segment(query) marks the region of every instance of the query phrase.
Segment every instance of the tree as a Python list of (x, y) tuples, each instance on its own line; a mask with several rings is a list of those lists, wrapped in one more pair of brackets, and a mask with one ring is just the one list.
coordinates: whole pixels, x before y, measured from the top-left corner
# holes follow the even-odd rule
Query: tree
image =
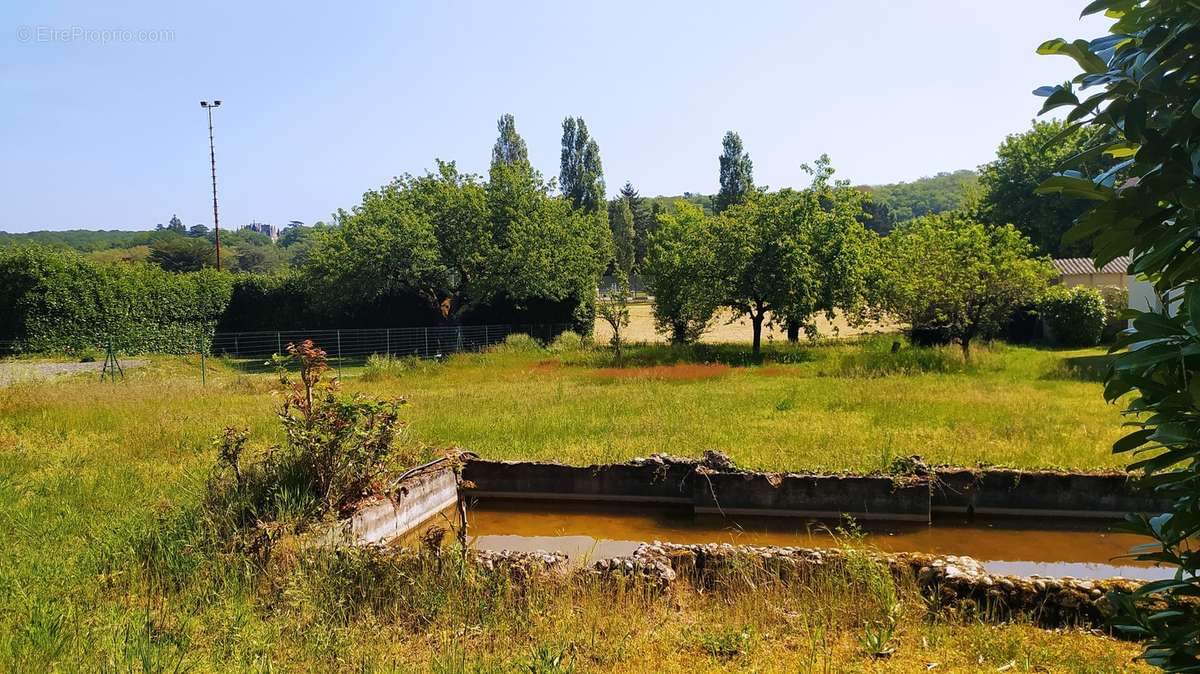
[(698, 206), (680, 201), (672, 212), (663, 211), (657, 214), (659, 224), (650, 236), (643, 271), (643, 277), (654, 297), (653, 311), (657, 330), (668, 335), (672, 343), (681, 344), (696, 341), (709, 327), (719, 305), (719, 282), (716, 272), (712, 219)]
[(318, 301), (331, 309), (353, 302), (370, 302), (396, 293), (420, 298), (440, 322), (457, 323), (468, 311), (499, 298), (519, 306), (532, 301), (560, 302), (574, 299), (580, 324), (594, 319), (591, 313), (600, 274), (609, 254), (607, 226), (603, 214), (588, 214), (571, 209), (567, 201), (550, 197), (548, 187), (526, 161), (493, 163), (487, 184), (474, 176), (460, 174), (453, 163), (438, 162), (438, 171), (421, 177), (404, 176), (365, 194), (361, 204), (337, 215), (338, 225), (318, 232), (303, 270), (312, 288), (318, 289)]
[(199, 238), (206, 238), (209, 232), (209, 228), (203, 224), (196, 224), (188, 229), (188, 236)]
[(577, 302), (576, 321), (580, 329), (589, 330), (594, 318), (594, 303), (599, 279), (611, 255), (611, 238), (604, 210), (590, 211), (573, 208), (569, 200), (549, 197), (550, 186), (527, 164), (493, 165), (486, 190), (488, 207), (502, 257), (496, 266), (505, 276), (505, 297), (519, 305), (535, 298), (560, 301), (572, 298)]
[(761, 334), (764, 321), (788, 326), (789, 339), (796, 340), (802, 327), (815, 335), (814, 315), (821, 310), (831, 317), (835, 309), (856, 309), (865, 303), (867, 280), (864, 263), (872, 235), (857, 221), (861, 213), (861, 193), (847, 184), (832, 181), (833, 170), (827, 156), (820, 157), (814, 167), (804, 166), (814, 177), (811, 185), (803, 190), (786, 189), (771, 193), (754, 191), (745, 201), (727, 208), (714, 221), (715, 258), (719, 304), (728, 307), (735, 316), (748, 316), (753, 327), (753, 354), (761, 356)]
[(753, 331), (752, 352), (756, 358), (761, 355), (761, 336), (763, 324), (771, 314), (785, 310), (798, 314), (801, 307), (811, 307), (816, 305), (815, 287), (818, 270), (812, 251), (811, 231), (807, 227), (811, 204), (798, 192), (790, 189), (768, 194), (756, 194), (747, 201), (725, 210), (715, 221), (716, 263), (718, 271), (720, 304), (729, 308), (736, 315), (750, 318)]
[(1118, 162), (1106, 170), (1085, 162), (1045, 182), (1040, 190), (1086, 200), (1091, 204), (1068, 233), (1070, 241), (1091, 240), (1094, 261), (1103, 265), (1122, 255), (1131, 255), (1130, 272), (1147, 276), (1166, 301), (1160, 312), (1133, 311), (1132, 329), (1118, 339), (1103, 394), (1111, 402), (1124, 399), (1132, 432), (1113, 444), (1113, 451), (1137, 457), (1128, 468), (1145, 474), (1144, 486), (1169, 503), (1165, 511), (1127, 516), (1127, 528), (1156, 542), (1135, 550), (1136, 559), (1177, 569), (1172, 578), (1143, 585), (1131, 596), (1113, 595), (1119, 611), (1114, 624), (1147, 644), (1142, 656), (1148, 663), (1170, 671), (1196, 671), (1200, 666), (1200, 604), (1200, 559), (1194, 543), (1200, 531), (1200, 343), (1200, 155), (1200, 33), (1195, 2), (1164, 0), (1159, 2), (1102, 0), (1088, 4), (1083, 14), (1105, 12), (1114, 20), (1109, 34), (1090, 41), (1053, 39), (1040, 46), (1039, 53), (1070, 56), (1084, 71), (1063, 85), (1040, 87), (1035, 93), (1047, 98), (1042, 112), (1066, 106), (1068, 124), (1090, 128), (1093, 141), (1082, 156), (1107, 155)]
[(914, 219), (901, 225), (883, 240), (879, 261), (881, 278), (879, 303), (881, 308), (912, 328), (937, 329), (961, 346), (964, 358), (969, 359), (972, 340), (995, 337), (1017, 306), (1037, 300), (1055, 274), (1053, 268), (1045, 258), (1034, 258), (1034, 246), (1011, 225), (987, 226), (956, 211)]
[(852, 321), (865, 311), (869, 275), (868, 266), (876, 247), (877, 237), (861, 224), (863, 193), (845, 182), (833, 181), (834, 170), (828, 156), (822, 155), (812, 167), (804, 164), (803, 169), (812, 176), (812, 183), (799, 196), (802, 207), (797, 209), (797, 226), (803, 233), (801, 238), (809, 244), (808, 254), (816, 262), (816, 274), (811, 278), (796, 278), (810, 285), (811, 292), (796, 293), (797, 305), (780, 307), (778, 313), (787, 329), (787, 337), (790, 342), (798, 341), (800, 330), (805, 329), (811, 337), (816, 335), (815, 315), (823, 314), (831, 321), (839, 309)]
[(739, 135), (732, 131), (727, 131), (722, 141), (723, 151), (719, 158), (719, 176), (720, 188), (714, 200), (714, 210), (719, 213), (730, 207), (746, 200), (754, 190), (752, 171), (752, 162), (748, 154), (744, 151), (742, 141)]
[(597, 305), (597, 315), (609, 325), (611, 331), (610, 344), (614, 351), (615, 360), (619, 363), (622, 359), (623, 331), (630, 323), (630, 313), (628, 308), (630, 296), (630, 286), (628, 274), (617, 264), (614, 273), (617, 283), (611, 294), (600, 299)]
[(619, 193), (619, 197), (628, 203), (633, 216), (634, 236), (634, 259), (636, 265), (640, 265), (646, 258), (648, 240), (657, 223), (656, 216), (652, 211), (652, 206), (648, 205), (647, 200), (642, 198), (631, 182), (627, 181)]
[(167, 271), (176, 272), (194, 272), (206, 267), (215, 265), (215, 249), (208, 240), (180, 236), (173, 234), (158, 237), (150, 245), (149, 261)]
[[(459, 174), (453, 163), (438, 163), (438, 172), (418, 178), (406, 175), (377, 190), (365, 192), (362, 203), (341, 218), (341, 225), (317, 234), (304, 268), (318, 294), (319, 301), (332, 309), (348, 301), (370, 302), (393, 293), (410, 294), (423, 300), (433, 316), (444, 322), (456, 322), (470, 301), (486, 301), (496, 289), (488, 279), (476, 274), (477, 264), (487, 272), (494, 256), (485, 192), (474, 176)], [(460, 245), (464, 240), (479, 244), (473, 252)], [(439, 235), (452, 230), (455, 236), (439, 240)]]
[(515, 120), (512, 114), (503, 114), (497, 123), (498, 133), (498, 138), (494, 146), (492, 154), (492, 165), (501, 164), (508, 164), (529, 163), (526, 145), (524, 141), (515, 129)]
[[(1061, 168), (1066, 159), (1078, 153), (1092, 143), (1095, 133), (1087, 129), (1068, 130), (1064, 121), (1036, 121), (1030, 130), (1020, 134), (1009, 135), (999, 147), (996, 159), (980, 168), (980, 181), (983, 191), (980, 215), (983, 221), (995, 225), (1011, 224), (1031, 239), (1040, 252), (1054, 257), (1076, 257), (1086, 253), (1086, 246), (1078, 242), (1066, 244), (1062, 240), (1063, 235), (1087, 206), (1087, 201), (1066, 195), (1035, 194), (1035, 188)], [(1112, 164), (1097, 156), (1085, 162), (1096, 167)]]
[(186, 233), (186, 228), (178, 217), (177, 215), (173, 215), (168, 224), (165, 226), (160, 223), (156, 225), (156, 230), (161, 231), (168, 231), (182, 234)]
[(594, 139), (590, 138), (584, 119), (567, 117), (563, 122), (562, 146), (561, 150), (559, 186), (564, 196), (568, 198), (574, 208), (592, 212), (600, 210), (602, 204), (606, 203), (603, 173), (598, 146)]
[(628, 283), (628, 277), (633, 273), (635, 263), (635, 241), (634, 216), (628, 200), (619, 197), (610, 204), (609, 221), (611, 232), (614, 260), (614, 267), (624, 274)]

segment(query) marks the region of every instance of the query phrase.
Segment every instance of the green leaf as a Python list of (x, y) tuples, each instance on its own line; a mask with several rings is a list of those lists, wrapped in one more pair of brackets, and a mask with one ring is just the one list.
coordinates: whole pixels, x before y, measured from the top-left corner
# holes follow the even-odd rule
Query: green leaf
[(1122, 453), (1130, 451), (1145, 444), (1150, 436), (1154, 433), (1154, 429), (1142, 429), (1126, 436), (1117, 441), (1113, 445), (1113, 453)]
[(1061, 194), (1065, 196), (1096, 201), (1106, 201), (1112, 197), (1112, 189), (1097, 185), (1090, 180), (1064, 175), (1055, 175), (1044, 181), (1033, 191), (1037, 194)]
[(1092, 52), (1089, 43), (1084, 40), (1076, 40), (1069, 43), (1059, 37), (1044, 43), (1038, 47), (1037, 53), (1044, 55), (1063, 55), (1068, 56), (1075, 60), (1086, 73), (1101, 73), (1107, 71), (1107, 64)]

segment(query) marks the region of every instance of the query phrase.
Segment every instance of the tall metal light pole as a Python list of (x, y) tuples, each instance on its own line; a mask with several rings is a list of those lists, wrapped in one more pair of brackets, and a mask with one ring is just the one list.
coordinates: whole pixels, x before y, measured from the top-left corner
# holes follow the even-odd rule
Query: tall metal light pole
[(216, 268), (219, 272), (221, 265), (220, 235), (217, 200), (217, 188), (215, 166), (215, 150), (213, 138), (212, 110), (221, 105), (221, 100), (215, 100), (211, 102), (205, 101), (200, 102), (201, 107), (206, 109), (208, 114), (208, 124), (210, 143), (210, 156), (212, 183), (214, 228), (216, 253)]

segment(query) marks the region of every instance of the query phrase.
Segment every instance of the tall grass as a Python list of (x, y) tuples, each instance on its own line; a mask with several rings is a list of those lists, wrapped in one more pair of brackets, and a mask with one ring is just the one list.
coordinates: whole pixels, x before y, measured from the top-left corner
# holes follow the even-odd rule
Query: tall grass
[[(995, 669), (1013, 661), (1028, 670), (1126, 671), (1136, 648), (1080, 632), (1045, 632), (1026, 625), (986, 626), (966, 617), (930, 617), (908, 587), (872, 585), (870, 570), (779, 584), (749, 568), (741, 580), (713, 588), (683, 584), (665, 596), (637, 583), (621, 585), (585, 578), (528, 585), (474, 571), (448, 553), (440, 560), (388, 556), (369, 551), (308, 555), (300, 544), (277, 543), (267, 559), (231, 542), (204, 498), (217, 455), (210, 442), (226, 425), (249, 428), (249, 445), (262, 450), (284, 442), (275, 413), (278, 402), (275, 377), (243, 375), (212, 363), (206, 387), (200, 384), (196, 361), (160, 358), (115, 386), (84, 376), (0, 388), (0, 637), (0, 671), (568, 671), (856, 671), (876, 666), (863, 647), (864, 632), (884, 619), (893, 600), (901, 607), (890, 638), (892, 670), (917, 671), (936, 661), (941, 671)], [(1047, 378), (1062, 358), (1098, 353), (998, 349), (993, 365), (973, 372), (857, 378), (828, 375), (851, 346), (809, 346), (810, 361), (738, 368), (720, 379), (673, 381), (597, 378), (580, 354), (553, 353), (540, 346), (535, 350), (464, 355), (369, 381), (345, 381), (351, 392), (410, 396), (405, 414), (417, 439), (434, 445), (457, 444), (494, 456), (559, 459), (580, 463), (664, 451), (692, 454), (706, 448), (726, 449), (744, 466), (854, 468), (878, 463), (879, 432), (884, 428), (897, 455), (924, 453), (932, 460), (1101, 465), (1107, 458), (1105, 427), (1118, 416), (1100, 404), (1096, 382)], [(302, 496), (281, 488), (273, 518), (308, 517)]]

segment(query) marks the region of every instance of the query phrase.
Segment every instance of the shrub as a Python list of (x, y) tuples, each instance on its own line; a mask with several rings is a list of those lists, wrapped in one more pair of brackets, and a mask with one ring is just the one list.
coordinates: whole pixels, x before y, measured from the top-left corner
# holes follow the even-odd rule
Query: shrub
[(585, 346), (585, 338), (577, 332), (568, 330), (561, 333), (548, 345), (547, 349), (552, 353), (560, 354), (577, 352), (582, 350)]
[(1105, 307), (1105, 327), (1101, 338), (1103, 342), (1108, 343), (1115, 339), (1118, 333), (1126, 328), (1127, 322), (1121, 318), (1123, 314), (1128, 308), (1128, 290), (1123, 287), (1108, 286), (1100, 289), (1100, 293), (1103, 298)]
[(391, 356), (376, 354), (372, 354), (367, 359), (364, 372), (361, 378), (365, 381), (377, 381), (402, 375), (423, 368), (433, 362), (414, 356)]
[(1066, 346), (1093, 346), (1099, 342), (1106, 324), (1106, 313), (1105, 304), (1100, 292), (1093, 288), (1081, 287), (1065, 288), (1057, 286), (1048, 290), (1042, 302), (1040, 311), (1050, 339), (1055, 344)]
[(286, 444), (247, 461), (246, 433), (230, 428), (215, 443), (218, 449), (218, 471), (209, 482), (206, 503), (209, 513), (216, 516), (225, 535), (236, 537), (247, 550), (269, 550), (282, 522), (293, 518), (302, 521), (344, 511), (366, 495), (379, 491), (382, 479), (392, 462), (417, 458), (396, 456), (393, 447), (405, 429), (398, 412), (405, 399), (379, 400), (359, 395), (339, 396), (337, 380), (321, 381), (328, 369), (325, 353), (307, 340), (299, 345), (288, 345), (288, 356), (277, 359), (282, 366), (296, 366), (298, 379), (284, 369), (280, 379), (287, 389), (278, 415), (285, 432)]
[(541, 343), (533, 337), (525, 333), (514, 333), (507, 336), (502, 343), (492, 346), (489, 350), (494, 352), (509, 353), (531, 353), (541, 351), (543, 348)]

